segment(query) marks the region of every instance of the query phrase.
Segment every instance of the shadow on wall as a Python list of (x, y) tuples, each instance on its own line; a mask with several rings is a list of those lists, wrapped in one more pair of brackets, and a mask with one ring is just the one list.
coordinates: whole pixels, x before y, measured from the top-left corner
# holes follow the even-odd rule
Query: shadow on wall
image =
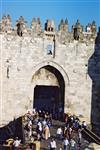
[(15, 137), (19, 137), (19, 140), (20, 138), (23, 143), (23, 136), (22, 132), (23, 134), (22, 130), (23, 132), (22, 125), (22, 117), (19, 117), (19, 118), (13, 121), (12, 121), (7, 125), (1, 128), (0, 129), (0, 144), (3, 144), (7, 139), (11, 138), (15, 139)]
[(91, 108), (91, 118), (92, 128), (93, 132), (94, 132), (98, 135), (100, 136), (100, 26), (99, 29), (97, 36), (95, 40), (95, 44), (94, 51), (93, 55), (89, 58), (88, 65), (88, 73), (92, 80), (92, 93)]

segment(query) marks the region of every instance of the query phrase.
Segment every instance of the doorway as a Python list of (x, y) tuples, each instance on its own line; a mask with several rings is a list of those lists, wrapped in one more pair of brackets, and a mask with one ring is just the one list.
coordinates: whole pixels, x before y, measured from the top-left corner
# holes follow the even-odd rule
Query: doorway
[[(64, 97), (65, 87), (65, 83), (63, 78), (60, 72), (55, 68), (51, 66), (47, 65), (48, 66), (45, 66), (39, 69), (36, 74), (37, 79), (37, 83), (34, 88), (33, 99), (33, 107), (37, 109), (38, 111), (40, 110), (44, 110), (52, 114), (52, 116), (53, 116), (58, 119), (59, 117), (59, 113), (61, 118), (62, 114), (63, 116), (64, 110)], [(41, 74), (41, 70), (43, 69), (43, 71)]]
[(59, 96), (60, 92), (59, 87), (55, 86), (48, 86), (40, 85), (36, 85), (35, 89), (34, 90), (34, 104), (33, 108), (34, 107), (38, 110), (44, 110), (50, 112), (48, 113), (53, 113), (53, 109), (58, 109), (55, 107), (58, 107), (60, 98), (60, 94)]

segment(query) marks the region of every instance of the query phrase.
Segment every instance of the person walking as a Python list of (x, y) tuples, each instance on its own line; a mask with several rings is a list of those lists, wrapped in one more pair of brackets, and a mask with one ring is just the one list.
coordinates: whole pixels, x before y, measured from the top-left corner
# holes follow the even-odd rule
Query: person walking
[(63, 141), (62, 146), (62, 150), (68, 150), (69, 146), (69, 142), (66, 136), (65, 139)]
[(57, 147), (55, 139), (52, 138), (50, 144), (50, 150), (56, 150)]
[(50, 136), (50, 130), (47, 124), (44, 129), (44, 136), (45, 140), (49, 140), (48, 139)]
[(74, 139), (71, 139), (70, 142), (70, 150), (76, 150), (76, 143)]
[(17, 139), (19, 138), (17, 136), (13, 144), (14, 148), (14, 150), (20, 150), (20, 146), (21, 140)]

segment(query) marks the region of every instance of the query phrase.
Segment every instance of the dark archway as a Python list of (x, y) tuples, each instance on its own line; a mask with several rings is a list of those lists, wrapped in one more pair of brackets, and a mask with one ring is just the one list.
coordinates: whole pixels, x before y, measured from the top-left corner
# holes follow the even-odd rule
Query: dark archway
[[(45, 85), (45, 84), (43, 85), (39, 84), (41, 85), (36, 85), (34, 91), (34, 102), (33, 107), (35, 107), (39, 110), (44, 110), (44, 109), (49, 112), (52, 113), (53, 116), (58, 119), (59, 117), (59, 120), (62, 116), (64, 112), (64, 101), (65, 87), (65, 83), (63, 77), (59, 71), (55, 68), (49, 65), (42, 67), (43, 68), (54, 74), (57, 79), (58, 83), (58, 87), (56, 84), (56, 86), (49, 84), (51, 85)], [(58, 112), (62, 111), (61, 112), (61, 113)]]

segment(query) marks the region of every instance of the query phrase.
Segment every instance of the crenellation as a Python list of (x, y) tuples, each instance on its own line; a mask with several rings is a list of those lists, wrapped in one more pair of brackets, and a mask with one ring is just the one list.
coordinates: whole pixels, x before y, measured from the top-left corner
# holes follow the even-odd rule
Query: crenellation
[(26, 36), (39, 37), (43, 38), (45, 33), (46, 35), (48, 31), (48, 36), (51, 36), (54, 31), (55, 33), (55, 34), (59, 41), (60, 42), (64, 44), (71, 42), (74, 42), (72, 41), (77, 40), (82, 43), (87, 42), (91, 42), (95, 39), (97, 32), (96, 34), (97, 29), (95, 21), (92, 21), (94, 22), (88, 24), (85, 28), (85, 31), (83, 25), (81, 25), (80, 20), (76, 20), (78, 21), (73, 25), (72, 26), (72, 31), (69, 31), (69, 26), (67, 17), (65, 20), (61, 19), (59, 26), (58, 24), (58, 29), (56, 29), (54, 21), (52, 20), (47, 19), (46, 23), (45, 24), (44, 29), (42, 29), (42, 26), (40, 18), (33, 18), (31, 23), (31, 27), (28, 27), (27, 25), (27, 21), (25, 21), (23, 16), (20, 16), (18, 20), (16, 22), (16, 26), (14, 27), (12, 27), (12, 21), (10, 15), (6, 15), (8, 16), (3, 16), (0, 25), (0, 32), (12, 35), (17, 36), (17, 35), (21, 37), (23, 36), (24, 37)]
[(25, 34), (27, 33), (27, 26), (26, 25), (27, 21), (24, 20), (23, 16), (19, 16), (21, 17), (16, 21), (17, 32), (18, 36), (22, 36), (21, 37)]
[(31, 30), (32, 33), (30, 33), (34, 36), (41, 36), (42, 32), (42, 26), (40, 18), (35, 19), (37, 18), (33, 18), (31, 24), (31, 28), (32, 32)]
[(67, 32), (68, 32), (68, 19), (66, 18), (65, 22), (62, 18), (59, 25), (58, 26), (58, 31)]

